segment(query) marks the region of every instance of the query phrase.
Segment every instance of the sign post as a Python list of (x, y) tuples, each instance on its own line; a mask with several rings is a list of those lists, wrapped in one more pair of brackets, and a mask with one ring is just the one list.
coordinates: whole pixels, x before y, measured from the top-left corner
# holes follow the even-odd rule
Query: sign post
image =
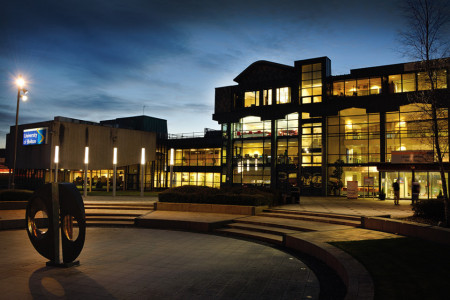
[(347, 181), (347, 199), (358, 199), (358, 181)]

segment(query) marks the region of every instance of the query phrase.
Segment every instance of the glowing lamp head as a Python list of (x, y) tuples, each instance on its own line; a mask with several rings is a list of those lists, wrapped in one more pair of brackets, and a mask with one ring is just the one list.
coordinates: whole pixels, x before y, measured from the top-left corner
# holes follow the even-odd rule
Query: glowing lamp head
[(117, 165), (117, 149), (115, 146), (113, 149), (113, 164), (116, 165)]
[(25, 80), (21, 77), (23, 76), (19, 76), (16, 80), (16, 84), (21, 90), (25, 84)]
[(141, 165), (145, 165), (145, 148), (142, 148), (141, 153)]
[(172, 147), (170, 150), (170, 160), (169, 165), (172, 166), (174, 165), (174, 150)]
[(26, 95), (22, 95), (21, 99), (24, 101), (27, 101), (28, 100), (28, 96)]
[(54, 163), (57, 163), (55, 164), (59, 163), (59, 146), (55, 146), (55, 150)]
[(87, 165), (89, 162), (89, 147), (85, 147), (85, 152), (84, 163)]

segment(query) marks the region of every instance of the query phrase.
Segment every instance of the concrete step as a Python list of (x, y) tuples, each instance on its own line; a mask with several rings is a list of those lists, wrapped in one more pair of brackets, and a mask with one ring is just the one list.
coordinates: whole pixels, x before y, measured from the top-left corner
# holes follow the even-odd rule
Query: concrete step
[(345, 215), (341, 214), (327, 213), (318, 212), (304, 211), (298, 211), (282, 209), (267, 209), (263, 212), (268, 212), (279, 213), (297, 215), (315, 216), (322, 217), (328, 217), (332, 218), (349, 220), (356, 221), (361, 221), (361, 216)]
[(228, 224), (229, 229), (230, 228), (239, 229), (249, 231), (253, 231), (258, 232), (267, 233), (275, 235), (283, 236), (287, 234), (292, 234), (300, 232), (298, 230), (288, 229), (277, 227), (269, 224), (265, 226), (248, 223), (245, 223), (237, 222), (235, 223)]
[(154, 206), (129, 206), (111, 205), (85, 205), (85, 209), (97, 209), (116, 210), (146, 210), (146, 211), (150, 210), (154, 210)]
[(274, 227), (303, 232), (319, 231), (336, 230), (345, 229), (349, 229), (349, 227), (344, 225), (335, 224), (319, 222), (307, 220), (303, 220), (288, 218), (281, 218), (269, 216), (265, 216), (257, 215), (238, 219), (239, 223), (251, 224), (256, 225)]
[(97, 220), (93, 221), (87, 221), (86, 225), (89, 227), (94, 226), (99, 226), (112, 227), (117, 226), (130, 227), (134, 227), (134, 220), (132, 221), (123, 221), (115, 220), (117, 221), (101, 220)]
[(88, 216), (121, 216), (138, 217), (150, 211), (147, 210), (112, 210), (92, 209), (86, 209), (85, 211), (85, 215)]
[(96, 221), (134, 221), (136, 217), (132, 216), (133, 217), (127, 216), (116, 216), (104, 215), (102, 216), (87, 216), (86, 219), (87, 222)]
[(310, 221), (327, 223), (334, 224), (350, 226), (355, 227), (360, 227), (361, 225), (361, 221), (346, 220), (344, 219), (329, 217), (316, 216), (298, 215), (282, 213), (263, 212), (263, 213), (257, 215), (259, 216), (288, 219), (301, 220), (305, 220)]
[(283, 244), (283, 237), (279, 235), (272, 234), (260, 232), (251, 231), (239, 229), (231, 228), (225, 228), (221, 229), (217, 229), (216, 232), (227, 235), (244, 237), (258, 240), (274, 244), (281, 245)]

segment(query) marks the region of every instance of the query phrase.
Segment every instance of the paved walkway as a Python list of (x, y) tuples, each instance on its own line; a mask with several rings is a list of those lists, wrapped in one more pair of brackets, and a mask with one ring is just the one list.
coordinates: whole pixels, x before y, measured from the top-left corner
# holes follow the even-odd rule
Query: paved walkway
[(281, 208), (285, 209), (294, 210), (320, 212), (364, 216), (372, 216), (391, 215), (392, 218), (401, 218), (411, 216), (413, 213), (410, 200), (400, 200), (400, 205), (396, 206), (393, 204), (393, 200), (387, 200), (381, 201), (376, 198), (374, 199), (370, 198), (348, 199), (344, 197), (301, 197), (300, 204), (290, 204), (282, 205)]
[(33, 248), (24, 230), (0, 231), (0, 283), (1, 299), (57, 299), (61, 298), (78, 299), (318, 299), (319, 291), (319, 284), (316, 276), (303, 262), (282, 251), (256, 243), (218, 236), (175, 231), (129, 228), (89, 228), (85, 246), (79, 258), (81, 266), (66, 269), (45, 267), (46, 259), (40, 256)]

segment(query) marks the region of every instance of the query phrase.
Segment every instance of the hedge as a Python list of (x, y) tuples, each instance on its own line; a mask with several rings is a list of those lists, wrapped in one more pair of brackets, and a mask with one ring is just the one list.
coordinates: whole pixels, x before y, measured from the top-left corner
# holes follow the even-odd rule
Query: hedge
[(0, 201), (26, 201), (32, 196), (33, 192), (34, 191), (24, 190), (1, 190), (0, 193)]
[(445, 215), (444, 206), (444, 202), (443, 200), (435, 199), (431, 199), (429, 200), (421, 200), (414, 204), (413, 206), (414, 216), (420, 217), (437, 221), (444, 221)]
[(221, 204), (232, 205), (242, 205), (255, 206), (272, 205), (275, 196), (271, 193), (259, 190), (255, 188), (226, 188), (220, 189), (197, 186), (182, 186), (169, 189), (163, 192), (158, 195), (160, 202), (181, 203)]

